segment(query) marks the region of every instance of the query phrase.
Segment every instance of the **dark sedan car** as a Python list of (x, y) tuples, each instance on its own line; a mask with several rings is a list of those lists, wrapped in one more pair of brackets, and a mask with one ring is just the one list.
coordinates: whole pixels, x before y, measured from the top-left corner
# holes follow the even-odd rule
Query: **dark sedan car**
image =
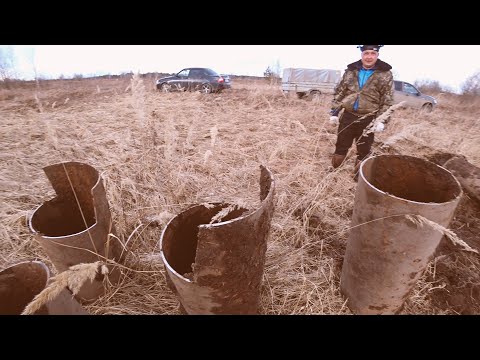
[(181, 91), (199, 91), (205, 93), (221, 92), (223, 90), (231, 87), (229, 76), (223, 76), (208, 68), (186, 68), (174, 75), (162, 78), (156, 81), (156, 88), (162, 92)]

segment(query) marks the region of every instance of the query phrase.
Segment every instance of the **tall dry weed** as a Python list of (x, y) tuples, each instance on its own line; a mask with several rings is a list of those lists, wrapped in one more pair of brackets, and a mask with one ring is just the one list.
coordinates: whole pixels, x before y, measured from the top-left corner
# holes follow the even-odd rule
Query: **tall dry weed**
[(94, 280), (97, 273), (108, 274), (108, 269), (106, 265), (99, 261), (92, 263), (74, 265), (67, 270), (53, 277), (50, 284), (45, 289), (35, 296), (33, 300), (28, 304), (22, 313), (22, 315), (29, 315), (33, 314), (41, 308), (41, 307), (54, 299), (66, 288), (70, 289), (75, 296), (78, 293), (85, 282)]

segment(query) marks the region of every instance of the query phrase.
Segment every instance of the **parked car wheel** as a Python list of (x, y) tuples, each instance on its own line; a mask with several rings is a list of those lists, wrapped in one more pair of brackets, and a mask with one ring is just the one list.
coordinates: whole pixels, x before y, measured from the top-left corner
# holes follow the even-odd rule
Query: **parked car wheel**
[(202, 84), (201, 88), (201, 92), (204, 93), (208, 94), (213, 92), (213, 88), (210, 84), (204, 83), (206, 84)]
[(163, 83), (162, 85), (161, 83), (160, 90), (165, 93), (171, 92), (171, 85), (167, 83)]
[(310, 91), (309, 97), (311, 101), (318, 101), (320, 100), (321, 94), (319, 91), (312, 91), (311, 93)]
[(422, 111), (427, 112), (432, 112), (433, 108), (433, 105), (431, 103), (427, 103), (422, 106)]

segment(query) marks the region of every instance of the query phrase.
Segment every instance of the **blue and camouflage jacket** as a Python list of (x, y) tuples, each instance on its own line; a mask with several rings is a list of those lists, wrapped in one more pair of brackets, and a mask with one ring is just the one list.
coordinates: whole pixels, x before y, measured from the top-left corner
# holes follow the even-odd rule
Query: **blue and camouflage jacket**
[[(392, 67), (389, 64), (378, 59), (375, 66), (375, 70), (360, 90), (358, 79), (358, 75), (362, 65), (361, 60), (348, 65), (340, 82), (336, 87), (332, 104), (332, 109), (338, 109), (345, 108), (346, 111), (363, 115), (371, 113), (377, 117), (386, 111), (389, 107), (393, 105), (393, 76), (391, 71)], [(354, 111), (354, 104), (358, 97), (359, 103), (358, 111)]]

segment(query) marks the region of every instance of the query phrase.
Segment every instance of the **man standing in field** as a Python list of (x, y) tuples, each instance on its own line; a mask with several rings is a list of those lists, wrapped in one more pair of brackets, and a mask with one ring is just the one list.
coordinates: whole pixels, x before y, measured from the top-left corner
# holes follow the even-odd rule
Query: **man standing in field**
[[(354, 170), (354, 179), (357, 180), (359, 167), (362, 160), (369, 156), (374, 139), (374, 132), (380, 132), (384, 130), (384, 123), (388, 122), (388, 118), (382, 122), (378, 122), (371, 130), (364, 131), (373, 121), (393, 105), (393, 77), (390, 65), (378, 59), (379, 55), (379, 49), (384, 45), (360, 45), (361, 55), (361, 60), (349, 64), (340, 82), (335, 89), (334, 97), (330, 114), (330, 122), (338, 127), (335, 152), (332, 158), (332, 166), (337, 169), (343, 162), (354, 140), (356, 141), (357, 157)], [(339, 114), (342, 109), (344, 110), (339, 120)]]

